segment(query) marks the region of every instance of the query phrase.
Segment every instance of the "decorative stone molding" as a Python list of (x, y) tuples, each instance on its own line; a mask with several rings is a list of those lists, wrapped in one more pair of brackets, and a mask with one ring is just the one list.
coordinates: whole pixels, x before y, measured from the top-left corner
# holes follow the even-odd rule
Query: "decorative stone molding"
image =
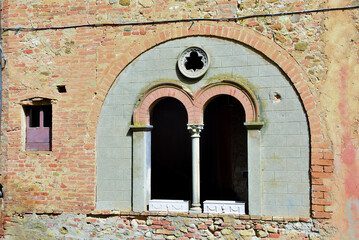
[(190, 47), (183, 51), (183, 52), (180, 56), (177, 63), (179, 70), (185, 77), (193, 79), (198, 78), (204, 75), (208, 69), (209, 67), (210, 60), (208, 54), (202, 49), (198, 47)]
[(156, 200), (150, 200), (149, 203), (149, 211), (154, 211), (159, 212), (157, 211), (176, 212), (188, 212), (189, 210), (189, 201), (187, 200), (158, 200), (154, 199)]
[(211, 200), (207, 200), (203, 202), (203, 208), (204, 213), (216, 213), (235, 214), (245, 214), (245, 202), (239, 201), (225, 201)]

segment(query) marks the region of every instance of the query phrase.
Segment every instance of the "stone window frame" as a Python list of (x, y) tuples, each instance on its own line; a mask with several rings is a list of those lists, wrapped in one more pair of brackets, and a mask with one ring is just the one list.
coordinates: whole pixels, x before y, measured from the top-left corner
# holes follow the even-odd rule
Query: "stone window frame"
[[(203, 127), (203, 117), (204, 111), (208, 103), (214, 98), (221, 95), (228, 95), (237, 99), (242, 105), (245, 111), (245, 125), (248, 131), (248, 196), (249, 215), (261, 215), (262, 195), (261, 165), (260, 154), (260, 130), (264, 123), (260, 121), (260, 113), (258, 101), (253, 93), (246, 87), (237, 82), (229, 80), (221, 80), (203, 86), (193, 94), (189, 89), (178, 83), (166, 83), (154, 84), (146, 89), (135, 108), (133, 116), (133, 124), (131, 127), (133, 139), (133, 185), (132, 208), (134, 212), (140, 212), (147, 211), (147, 207), (151, 198), (151, 134), (150, 115), (151, 111), (157, 102), (166, 97), (171, 97), (180, 101), (184, 106), (187, 112), (188, 120), (188, 127), (192, 136), (192, 146), (198, 145), (197, 150), (196, 147), (192, 147), (192, 163), (193, 179), (199, 178), (196, 174), (194, 169), (199, 168), (199, 161), (195, 164), (194, 152), (198, 152), (199, 158), (199, 142), (200, 132)], [(192, 212), (201, 212), (199, 201), (199, 180), (193, 181), (192, 190), (195, 193), (192, 200)]]

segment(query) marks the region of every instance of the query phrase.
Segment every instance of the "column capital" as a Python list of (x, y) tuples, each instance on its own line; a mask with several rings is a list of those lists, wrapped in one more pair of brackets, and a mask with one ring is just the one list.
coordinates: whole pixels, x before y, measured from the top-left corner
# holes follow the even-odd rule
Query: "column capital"
[(203, 130), (204, 124), (187, 124), (187, 129), (190, 131), (191, 137), (200, 137), (200, 132)]

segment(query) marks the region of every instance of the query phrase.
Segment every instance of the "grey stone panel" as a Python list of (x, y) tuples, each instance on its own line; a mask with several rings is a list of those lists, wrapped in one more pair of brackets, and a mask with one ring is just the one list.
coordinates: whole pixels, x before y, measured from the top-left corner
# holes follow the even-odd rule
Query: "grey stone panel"
[(308, 207), (306, 206), (287, 206), (288, 212), (288, 217), (308, 217)]
[(263, 171), (262, 176), (262, 180), (265, 182), (270, 182), (275, 181), (275, 171)]
[(248, 78), (255, 77), (259, 76), (259, 70), (260, 66), (242, 66), (240, 67), (234, 67), (233, 70), (233, 74), (238, 75), (236, 76), (241, 76), (245, 78)]
[(276, 216), (281, 216), (279, 217), (285, 216), (289, 216), (288, 211), (288, 206), (284, 206), (270, 205), (263, 205), (263, 215)]
[(241, 55), (237, 56), (229, 56), (218, 58), (218, 59), (220, 62), (221, 67), (234, 67), (240, 65), (247, 65), (247, 55)]
[(295, 170), (304, 171), (309, 171), (309, 163), (308, 163), (306, 158), (297, 157), (295, 158), (287, 158), (285, 159), (286, 163), (287, 167), (288, 166), (287, 170), (290, 171), (297, 171)]
[(262, 201), (266, 204), (264, 205), (269, 205), (276, 206), (277, 204), (277, 200), (278, 194), (272, 193), (263, 193), (263, 197)]
[[(261, 131), (261, 162), (263, 187), (262, 210), (263, 215), (291, 216), (295, 213), (301, 216), (309, 216), (309, 136), (305, 113), (297, 94), (287, 79), (277, 67), (247, 47), (234, 42), (221, 39), (205, 37), (189, 37), (166, 42), (142, 54), (121, 72), (111, 88), (102, 107), (98, 123), (96, 152), (97, 156), (97, 209), (116, 209), (131, 210), (132, 150), (132, 142), (128, 131), (131, 124), (134, 107), (143, 90), (153, 82), (168, 79), (187, 85), (194, 92), (215, 76), (241, 76), (248, 85), (257, 96), (261, 106), (261, 116), (265, 124)], [(206, 74), (200, 79), (182, 82), (176, 72), (177, 57), (187, 48), (193, 46), (202, 47), (210, 54), (211, 64)], [(103, 191), (108, 188), (108, 180), (113, 180), (117, 183), (111, 197), (111, 191)], [(273, 92), (278, 92), (281, 96), (281, 100), (278, 104), (273, 102)], [(120, 193), (124, 200), (112, 199)], [(284, 205), (289, 202), (300, 203), (302, 205)], [(295, 187), (299, 187), (298, 192)]]
[(264, 135), (261, 145), (263, 147), (278, 147), (282, 146), (282, 147), (286, 146), (287, 140), (286, 142), (286, 137), (284, 136), (272, 134), (271, 135), (267, 134), (269, 135)]
[(277, 196), (277, 200), (276, 205), (281, 206), (301, 206), (302, 204), (301, 196), (303, 195), (297, 194), (293, 194), (290, 196), (280, 194), (278, 195)]
[(307, 183), (288, 183), (288, 187), (287, 189), (288, 193), (305, 193), (309, 191), (309, 184)]
[(258, 66), (269, 65), (270, 63), (268, 62), (263, 58), (261, 56), (250, 54), (247, 59), (248, 61), (247, 65), (250, 66), (254, 66), (252, 65)]
[(278, 194), (283, 193), (287, 193), (287, 184), (285, 183), (279, 182), (273, 181), (275, 182), (264, 182), (263, 185), (263, 192), (266, 193), (276, 193)]

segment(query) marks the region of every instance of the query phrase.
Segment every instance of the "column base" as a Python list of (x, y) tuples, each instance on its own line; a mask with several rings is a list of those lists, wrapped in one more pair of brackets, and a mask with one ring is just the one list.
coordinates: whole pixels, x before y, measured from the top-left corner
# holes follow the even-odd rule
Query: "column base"
[(202, 211), (201, 204), (197, 203), (193, 203), (195, 204), (192, 204), (191, 209), (190, 207), (189, 213), (193, 214), (193, 213), (195, 214), (202, 213)]

